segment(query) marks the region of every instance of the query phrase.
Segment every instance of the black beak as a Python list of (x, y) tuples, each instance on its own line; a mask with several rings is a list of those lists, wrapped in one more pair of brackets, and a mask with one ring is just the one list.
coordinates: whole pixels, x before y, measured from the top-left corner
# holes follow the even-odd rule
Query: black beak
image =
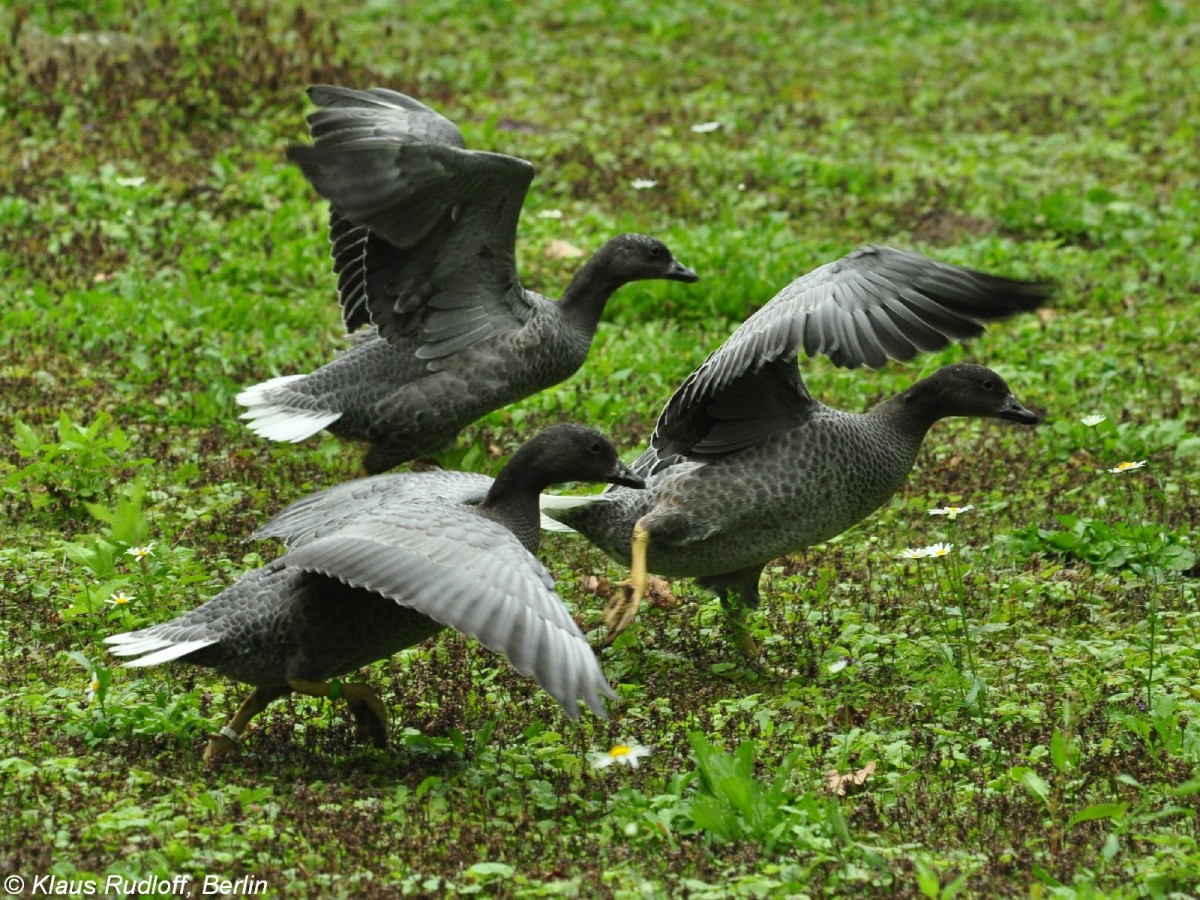
[(673, 260), (671, 268), (664, 277), (670, 280), (674, 280), (689, 283), (696, 283), (699, 279), (698, 274), (692, 269), (685, 266), (677, 260)]
[(1005, 420), (1027, 425), (1035, 425), (1038, 421), (1038, 416), (1019, 402), (1013, 394), (1009, 393), (1000, 409), (995, 413), (996, 417)]
[(645, 489), (645, 481), (622, 462), (618, 460), (613, 470), (606, 476), (605, 481), (616, 485), (626, 486), (630, 488), (641, 489)]

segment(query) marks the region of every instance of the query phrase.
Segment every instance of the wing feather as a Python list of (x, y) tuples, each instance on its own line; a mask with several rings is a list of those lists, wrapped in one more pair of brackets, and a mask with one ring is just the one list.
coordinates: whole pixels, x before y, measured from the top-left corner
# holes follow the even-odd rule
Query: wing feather
[(309, 495), (276, 514), (253, 533), (252, 539), (281, 538), (289, 548), (309, 539), (334, 532), (368, 513), (400, 506), (413, 501), (438, 499), (457, 504), (476, 505), (482, 502), (492, 484), (493, 478), (479, 473), (438, 471), (432, 472), (386, 474), (348, 481)]
[[(516, 227), (534, 169), (527, 161), (502, 154), (468, 150), (457, 126), (414, 99), (381, 88), (365, 91), (316, 85), (309, 95), (319, 108), (308, 117), (313, 145), (289, 147), (288, 155), (331, 206), (330, 239), (344, 323), (349, 331), (370, 323), (389, 341), (419, 338), (422, 359), (447, 355), (485, 338), (517, 327), (530, 315), (530, 301), (519, 283), (515, 262)], [(466, 306), (430, 303), (440, 294), (465, 290), (472, 297)]]
[[(952, 340), (980, 335), (986, 322), (1037, 308), (1051, 296), (1050, 284), (998, 277), (889, 248), (866, 246), (797, 278), (748, 319), (689, 376), (664, 407), (642, 464), (655, 471), (667, 461), (703, 447), (709, 454), (735, 451), (762, 441), (810, 413), (815, 403), (799, 376), (786, 378), (779, 367), (794, 369), (801, 349), (809, 356), (826, 355), (836, 366), (880, 368), (889, 359), (908, 360), (919, 352), (940, 349)], [(734, 425), (728, 411), (739, 404), (741, 425)], [(718, 440), (708, 436), (714, 429), (722, 430)], [(781, 406), (792, 414), (780, 417)]]
[(409, 504), (369, 510), (334, 532), (305, 540), (278, 561), (290, 569), (318, 573), (391, 599), (474, 638), (505, 656), (517, 671), (534, 677), (572, 715), (577, 715), (580, 696), (597, 715), (605, 715), (600, 695), (613, 695), (586, 640), (556, 593), (548, 572), (508, 530), (465, 507), (420, 499)]

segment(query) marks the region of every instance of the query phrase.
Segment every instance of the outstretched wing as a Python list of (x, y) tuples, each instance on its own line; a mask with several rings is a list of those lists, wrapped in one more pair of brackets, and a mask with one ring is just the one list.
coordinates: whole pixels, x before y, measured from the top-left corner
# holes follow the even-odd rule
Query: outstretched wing
[(809, 356), (824, 355), (837, 365), (852, 368), (862, 365), (879, 368), (890, 358), (902, 361), (985, 331), (985, 322), (1038, 308), (1050, 295), (1050, 285), (997, 277), (891, 248), (866, 246), (794, 280), (740, 326), (676, 391), (661, 414), (649, 447), (633, 468), (641, 474), (652, 472), (681, 455), (693, 457), (716, 456), (754, 446), (777, 431), (795, 426), (812, 412), (814, 403), (796, 369), (800, 349)]
[(606, 716), (601, 696), (614, 696), (588, 643), (556, 593), (550, 574), (509, 530), (465, 507), (427, 499), (375, 508), (336, 531), (305, 541), (276, 562), (287, 567), (320, 574), (384, 596), (472, 637), (505, 656), (520, 673), (534, 676), (545, 690), (560, 702), (570, 717), (578, 716), (580, 696), (598, 716)]
[(371, 322), (390, 341), (418, 342), (417, 356), (428, 360), (446, 356), (487, 337), (520, 326), (531, 309), (515, 269), (516, 224), (534, 171), (531, 163), (508, 155), (467, 150), (458, 127), (411, 97), (381, 88), (364, 91), (316, 85), (308, 93), (319, 109), (308, 117), (313, 145), (289, 147), (288, 153), (317, 191), (331, 203), (330, 236), (343, 320), (349, 331)]
[(262, 525), (251, 536), (252, 540), (273, 537), (283, 539), (288, 548), (293, 548), (308, 540), (338, 531), (366, 514), (420, 500), (437, 499), (457, 504), (474, 506), (482, 502), (494, 481), (491, 477), (478, 473), (450, 471), (432, 471), (428, 472), (386, 474), (348, 481), (309, 495), (285, 508)]

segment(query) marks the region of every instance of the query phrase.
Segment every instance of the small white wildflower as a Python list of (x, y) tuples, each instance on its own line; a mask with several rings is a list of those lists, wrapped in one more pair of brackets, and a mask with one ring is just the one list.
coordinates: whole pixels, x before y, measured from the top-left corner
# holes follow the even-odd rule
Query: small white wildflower
[(634, 190), (645, 190), (650, 189), (656, 186), (658, 181), (649, 179), (639, 178), (633, 180), (630, 182), (631, 186)]
[(940, 508), (936, 508), (928, 510), (929, 515), (944, 515), (950, 520), (954, 520), (959, 514), (967, 512), (974, 509), (972, 503), (961, 507), (951, 506)]
[(1081, 419), (1082, 424), (1090, 428), (1093, 428), (1106, 421), (1107, 417), (1104, 415), (1088, 415)]
[(86, 700), (89, 704), (94, 699), (100, 690), (100, 683), (98, 678), (94, 674), (90, 679), (86, 691)]
[(146, 180), (144, 176), (135, 176), (133, 177), (118, 177), (115, 182), (120, 186), (133, 188), (142, 186)]
[(143, 561), (146, 557), (154, 555), (153, 550), (156, 542), (152, 542), (143, 547), (134, 546), (129, 548), (125, 553), (132, 556), (139, 561)]
[(934, 557), (947, 556), (952, 550), (954, 545), (951, 543), (944, 543), (941, 542), (921, 548), (907, 548), (899, 554), (900, 558), (907, 559), (920, 559)]
[(1146, 460), (1140, 461), (1123, 461), (1115, 467), (1106, 470), (1111, 473), (1121, 473), (1142, 468), (1146, 466)]
[(109, 596), (111, 597), (105, 601), (106, 604), (116, 607), (125, 605), (132, 601), (134, 598), (128, 595), (123, 591), (119, 591)]
[(697, 124), (691, 126), (691, 131), (695, 133), (701, 134), (714, 132), (722, 127), (721, 121), (710, 121)]
[(631, 742), (616, 744), (607, 751), (602, 751), (591, 754), (592, 766), (597, 769), (603, 769), (615, 764), (626, 765), (636, 769), (639, 764), (639, 759), (649, 756), (651, 752), (650, 748)]
[(536, 217), (542, 219), (551, 219), (558, 220), (563, 218), (563, 212), (558, 209), (546, 209), (539, 211), (536, 215)]

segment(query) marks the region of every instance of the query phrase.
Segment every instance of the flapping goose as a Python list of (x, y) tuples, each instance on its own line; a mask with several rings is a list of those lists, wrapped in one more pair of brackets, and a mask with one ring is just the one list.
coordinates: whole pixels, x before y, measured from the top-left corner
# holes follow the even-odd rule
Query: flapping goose
[(613, 558), (632, 566), (629, 587), (604, 611), (612, 639), (632, 622), (646, 590), (647, 573), (692, 577), (715, 592), (736, 613), (759, 605), (759, 578), (766, 562), (839, 535), (886, 503), (904, 483), (930, 425), (947, 416), (990, 417), (1034, 425), (1037, 416), (1017, 401), (1002, 377), (985, 367), (964, 363), (948, 365), (863, 414), (832, 409), (812, 398), (798, 372), (797, 353), (828, 356), (836, 365), (879, 367), (983, 332), (983, 322), (1034, 309), (1049, 297), (1048, 285), (995, 277), (897, 250), (868, 246), (797, 279), (748, 319), (675, 392), (660, 415), (648, 447), (632, 468), (648, 482), (644, 492), (610, 488), (594, 498), (545, 498), (545, 513), (586, 537)]
[(697, 281), (696, 273), (680, 263), (659, 239), (628, 233), (609, 240), (575, 274), (558, 303), (522, 287), (515, 266), (517, 220), (535, 169), (528, 161), (501, 154), (468, 150), (456, 125), (414, 99), (386, 89), (357, 90), (317, 85), (308, 92), (318, 109), (308, 117), (313, 145), (291, 147), (288, 154), (330, 206), (330, 237), (343, 321), (348, 332), (371, 325), (368, 335), (312, 374), (277, 377), (246, 389), (237, 397), (254, 432), (272, 440), (299, 441), (325, 428), (340, 437), (369, 443), (363, 466), (372, 474), (448, 446), (463, 427), (485, 414), (567, 379), (583, 364), (607, 300), (622, 285), (639, 280)]
[(552, 579), (533, 554), (539, 543), (538, 494), (550, 484), (571, 480), (609, 481), (635, 488), (643, 482), (621, 463), (611, 443), (599, 433), (574, 424), (548, 428), (517, 451), (494, 480), (465, 473), (397, 474), (348, 482), (305, 498), (270, 520), (254, 536), (283, 538), (288, 552), (271, 563), (253, 571), (203, 605), (167, 623), (107, 638), (111, 652), (143, 667), (175, 660), (208, 667), (255, 688), (227, 727), (211, 739), (204, 758), (213, 763), (230, 750), (250, 719), (275, 699), (291, 692), (345, 699), (364, 734), (383, 746), (388, 715), (378, 696), (364, 684), (341, 684), (336, 678), (425, 640), (445, 627), (455, 628), (507, 657), (516, 670), (535, 677), (573, 719), (579, 712), (578, 697), (603, 718), (602, 695), (613, 696), (590, 647), (555, 592)]

